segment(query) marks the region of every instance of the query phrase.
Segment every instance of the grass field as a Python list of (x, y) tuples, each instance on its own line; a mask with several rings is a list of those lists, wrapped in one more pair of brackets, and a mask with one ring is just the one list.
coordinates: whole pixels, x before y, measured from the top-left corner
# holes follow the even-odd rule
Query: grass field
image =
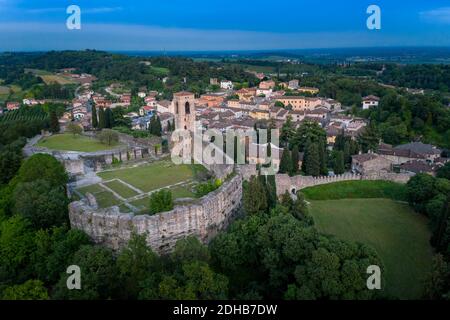
[(366, 181), (362, 180), (360, 181), (346, 181), (312, 187), (304, 189), (302, 191), (307, 199), (314, 200), (335, 200), (342, 199), (365, 198), (386, 198), (401, 201), (407, 201), (406, 190), (405, 185), (387, 181)]
[(115, 145), (109, 146), (101, 143), (97, 140), (83, 136), (79, 136), (70, 134), (59, 134), (40, 140), (37, 145), (39, 147), (43, 147), (54, 150), (74, 151), (85, 152), (92, 152), (106, 150), (114, 149), (121, 145)]
[(386, 270), (385, 276), (386, 282), (385, 293), (389, 295), (403, 299), (411, 299), (420, 298), (423, 286), (423, 279), (430, 268), (432, 256), (432, 249), (428, 242), (431, 235), (427, 225), (427, 220), (424, 216), (414, 213), (407, 205), (387, 199), (347, 199), (343, 200), (311, 201), (311, 211), (319, 231), (323, 233), (333, 235), (342, 240), (355, 241), (367, 244), (375, 248), (383, 261)]
[(114, 180), (103, 184), (118, 194), (125, 199), (131, 198), (138, 195), (138, 193), (121, 182), (117, 180)]
[(86, 193), (90, 193), (96, 198), (98, 206), (101, 208), (106, 208), (120, 204), (120, 200), (115, 197), (112, 193), (104, 189), (99, 185), (92, 185), (82, 188), (78, 189), (78, 191), (84, 195), (86, 195)]
[(180, 165), (178, 166), (169, 161), (161, 161), (159, 162), (134, 168), (128, 168), (102, 172), (98, 174), (102, 179), (106, 181), (115, 179), (119, 179), (126, 182), (141, 190), (146, 193), (157, 189), (193, 179), (193, 171), (191, 166), (187, 165)]

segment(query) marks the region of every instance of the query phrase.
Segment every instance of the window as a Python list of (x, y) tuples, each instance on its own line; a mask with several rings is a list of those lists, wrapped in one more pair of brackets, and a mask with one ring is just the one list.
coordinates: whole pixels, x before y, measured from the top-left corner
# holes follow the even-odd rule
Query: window
[(185, 114), (190, 114), (190, 106), (189, 102), (186, 102), (185, 107)]

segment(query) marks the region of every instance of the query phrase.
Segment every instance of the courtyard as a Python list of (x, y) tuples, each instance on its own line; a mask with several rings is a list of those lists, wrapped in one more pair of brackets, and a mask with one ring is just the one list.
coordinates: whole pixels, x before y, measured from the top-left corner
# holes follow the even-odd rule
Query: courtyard
[(169, 160), (163, 160), (148, 164), (142, 164), (129, 167), (113, 169), (101, 172), (97, 174), (102, 180), (102, 182), (92, 185), (80, 188), (76, 190), (80, 195), (84, 196), (89, 192), (95, 197), (100, 208), (106, 208), (114, 206), (118, 206), (123, 213), (134, 213), (136, 214), (145, 213), (149, 206), (150, 198), (151, 194), (162, 189), (167, 189), (171, 191), (175, 201), (192, 202), (196, 200), (195, 187), (201, 180), (200, 176), (206, 174), (206, 169), (198, 165), (175, 165)]

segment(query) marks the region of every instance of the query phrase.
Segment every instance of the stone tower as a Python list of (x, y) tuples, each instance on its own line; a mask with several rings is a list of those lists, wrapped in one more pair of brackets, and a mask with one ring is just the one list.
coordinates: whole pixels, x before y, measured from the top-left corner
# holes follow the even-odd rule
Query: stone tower
[(175, 122), (175, 126), (177, 130), (187, 130), (194, 131), (195, 121), (195, 97), (193, 93), (187, 92), (179, 92), (174, 94), (174, 96), (171, 107), (173, 109), (170, 111), (174, 114)]

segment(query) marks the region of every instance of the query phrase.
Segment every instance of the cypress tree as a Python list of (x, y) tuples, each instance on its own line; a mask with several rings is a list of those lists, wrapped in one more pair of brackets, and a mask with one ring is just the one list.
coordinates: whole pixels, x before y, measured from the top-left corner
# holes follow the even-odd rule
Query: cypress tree
[(113, 114), (110, 108), (107, 108), (105, 111), (105, 126), (106, 128), (110, 128), (114, 127), (114, 121)]
[(343, 151), (337, 151), (335, 152), (334, 163), (334, 167), (333, 165), (334, 173), (337, 174), (342, 174), (345, 172), (344, 153)]
[(324, 139), (320, 139), (318, 145), (319, 156), (320, 170), (320, 174), (327, 175), (328, 173), (328, 161), (327, 156), (326, 143), (322, 140)]
[(262, 184), (260, 179), (252, 176), (249, 182), (245, 182), (243, 186), (244, 186), (243, 195), (243, 204), (244, 210), (247, 215), (255, 215), (255, 214), (267, 212), (268, 207), (266, 191), (263, 184)]
[(295, 145), (292, 151), (292, 173), (294, 174), (298, 173), (299, 169), (299, 150), (297, 145)]
[(57, 111), (51, 111), (50, 114), (50, 131), (53, 133), (57, 133), (61, 130), (60, 129), (58, 118), (56, 112)]
[(92, 126), (93, 128), (97, 128), (98, 126), (98, 122), (97, 113), (95, 105), (93, 105), (92, 108)]
[(288, 148), (285, 148), (282, 154), (281, 160), (280, 161), (280, 165), (279, 172), (282, 173), (292, 173), (292, 163), (291, 154)]
[(305, 151), (304, 162), (304, 170), (306, 175), (315, 176), (320, 176), (321, 168), (318, 146), (316, 143), (308, 143), (307, 147)]
[(106, 128), (106, 123), (105, 112), (103, 108), (101, 107), (100, 106), (99, 113), (98, 129), (102, 129)]

